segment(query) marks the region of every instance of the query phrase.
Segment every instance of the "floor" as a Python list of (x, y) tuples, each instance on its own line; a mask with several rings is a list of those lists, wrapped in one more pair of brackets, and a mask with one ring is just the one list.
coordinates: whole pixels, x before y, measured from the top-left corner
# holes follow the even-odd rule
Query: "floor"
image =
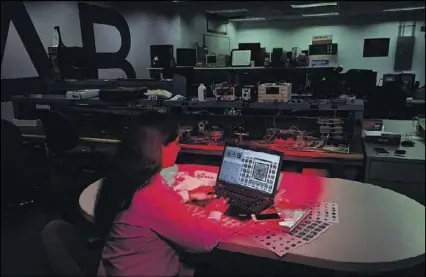
[[(88, 236), (92, 235), (89, 223), (82, 218), (78, 209), (78, 196), (85, 186), (98, 178), (92, 174), (88, 173), (82, 173), (78, 176), (57, 176), (52, 179), (52, 183), (68, 189), (64, 190), (56, 189), (56, 202), (49, 198), (42, 199), (37, 205), (20, 213), (6, 214), (2, 211), (1, 234), (1, 276), (50, 276), (50, 271), (48, 262), (44, 254), (41, 238), (41, 231), (48, 222), (55, 219), (63, 218), (73, 224)], [(217, 263), (222, 265), (220, 271), (214, 271), (210, 266), (203, 266), (201, 271), (206, 275), (228, 275), (232, 276), (239, 275), (248, 275), (257, 276), (264, 275), (271, 276), (281, 275), (285, 273), (293, 275), (337, 276), (346, 275), (354, 275), (344, 273), (299, 266), (291, 264), (286, 264), (239, 254), (231, 253), (217, 250), (213, 254), (217, 259)], [(393, 272), (378, 276), (395, 276), (403, 274), (409, 276), (425, 276), (425, 263), (406, 270)], [(58, 203), (67, 208), (57, 209)]]

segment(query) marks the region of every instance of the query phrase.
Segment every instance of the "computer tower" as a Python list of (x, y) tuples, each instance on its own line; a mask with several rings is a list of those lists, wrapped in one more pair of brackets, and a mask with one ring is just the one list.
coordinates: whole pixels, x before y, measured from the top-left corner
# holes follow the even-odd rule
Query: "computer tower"
[(281, 48), (273, 48), (271, 55), (271, 66), (276, 66), (274, 67), (281, 66), (282, 62), (283, 53), (283, 49)]

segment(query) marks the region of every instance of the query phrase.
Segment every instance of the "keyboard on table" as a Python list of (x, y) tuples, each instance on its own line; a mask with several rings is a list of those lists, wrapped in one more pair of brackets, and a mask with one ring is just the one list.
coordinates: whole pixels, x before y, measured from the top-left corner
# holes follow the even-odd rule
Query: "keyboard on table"
[(254, 214), (258, 213), (264, 210), (273, 204), (272, 201), (265, 199), (254, 198), (249, 196), (237, 193), (224, 189), (218, 189), (216, 192), (218, 196), (220, 196), (229, 199), (228, 202), (231, 206), (237, 206), (237, 207), (250, 212)]

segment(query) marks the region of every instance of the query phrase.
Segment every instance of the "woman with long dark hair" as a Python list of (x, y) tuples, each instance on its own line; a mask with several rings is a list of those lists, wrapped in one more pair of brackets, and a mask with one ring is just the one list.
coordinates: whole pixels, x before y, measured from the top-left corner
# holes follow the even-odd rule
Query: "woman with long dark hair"
[(179, 250), (190, 252), (207, 252), (213, 249), (218, 243), (221, 237), (220, 227), (218, 220), (227, 207), (225, 199), (214, 199), (205, 207), (212, 211), (206, 219), (193, 218), (184, 205), (186, 201), (209, 199), (213, 197), (205, 188), (179, 194), (167, 185), (160, 175), (161, 169), (174, 165), (178, 153), (180, 149), (178, 145), (179, 131), (178, 125), (165, 114), (154, 113), (147, 113), (136, 118), (118, 147), (112, 169), (105, 178), (101, 187), (95, 211), (95, 222), (101, 234), (106, 237), (106, 241), (98, 271), (98, 276), (175, 276), (182, 275), (185, 267), (180, 261)]

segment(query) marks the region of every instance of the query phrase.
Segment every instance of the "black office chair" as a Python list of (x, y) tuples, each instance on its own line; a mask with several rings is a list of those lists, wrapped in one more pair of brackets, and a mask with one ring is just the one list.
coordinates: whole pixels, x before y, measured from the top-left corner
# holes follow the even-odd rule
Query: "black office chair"
[(19, 128), (9, 121), (2, 119), (1, 124), (1, 191), (2, 209), (14, 208), (22, 208), (30, 204), (34, 204), (40, 197), (49, 180), (49, 176), (48, 167), (46, 161), (42, 161), (32, 150), (24, 148), (23, 138)]
[(42, 240), (52, 273), (56, 276), (96, 276), (97, 270), (99, 264), (101, 251), (94, 251), (80, 233), (77, 231), (75, 227), (68, 223), (60, 220), (56, 220), (47, 224), (42, 231)]
[(102, 151), (96, 151), (91, 147), (85, 147), (79, 144), (79, 137), (77, 132), (77, 128), (70, 119), (60, 112), (48, 110), (39, 113), (39, 117), (43, 124), (44, 131), (46, 136), (46, 142), (51, 162), (58, 166), (57, 168), (68, 172), (72, 172), (77, 169), (98, 171), (107, 165), (111, 153), (109, 153)]

